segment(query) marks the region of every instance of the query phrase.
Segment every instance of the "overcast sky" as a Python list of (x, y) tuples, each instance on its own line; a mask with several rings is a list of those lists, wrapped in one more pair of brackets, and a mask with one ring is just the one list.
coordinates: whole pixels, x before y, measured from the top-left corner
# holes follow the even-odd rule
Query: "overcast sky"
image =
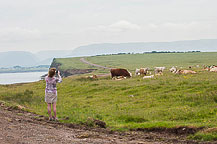
[(71, 50), (79, 46), (96, 43), (111, 43), (134, 42), (176, 41), (181, 40), (210, 39), (217, 39), (217, 0), (0, 0), (0, 52), (16, 50), (21, 51), (28, 51), (35, 52), (43, 50)]

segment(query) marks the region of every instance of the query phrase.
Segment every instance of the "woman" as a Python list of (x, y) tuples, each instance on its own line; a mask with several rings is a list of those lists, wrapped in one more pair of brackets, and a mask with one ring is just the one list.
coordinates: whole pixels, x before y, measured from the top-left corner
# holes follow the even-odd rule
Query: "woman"
[[(45, 101), (47, 104), (47, 108), (49, 116), (49, 121), (54, 121), (52, 120), (56, 121), (58, 120), (56, 116), (56, 110), (57, 94), (57, 90), (56, 85), (59, 81), (59, 83), (62, 82), (62, 79), (60, 75), (60, 73), (58, 70), (58, 77), (55, 77), (56, 72), (56, 68), (50, 68), (48, 74), (49, 75), (45, 77), (46, 82), (45, 95)], [(51, 110), (51, 106), (52, 104), (53, 108), (54, 117), (52, 117)]]

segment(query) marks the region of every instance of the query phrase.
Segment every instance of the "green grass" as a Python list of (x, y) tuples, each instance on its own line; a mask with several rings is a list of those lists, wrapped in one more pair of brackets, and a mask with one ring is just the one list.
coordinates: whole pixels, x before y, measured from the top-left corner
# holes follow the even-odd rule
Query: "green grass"
[[(83, 75), (64, 78), (62, 83), (58, 85), (58, 101), (57, 105), (58, 117), (63, 119), (69, 117), (67, 120), (62, 120), (62, 122), (71, 123), (84, 123), (90, 118), (98, 119), (104, 121), (109, 128), (116, 130), (127, 130), (137, 128), (148, 128), (163, 127), (170, 128), (180, 126), (215, 128), (217, 124), (217, 80), (217, 73), (214, 73), (200, 70), (203, 68), (196, 68), (198, 74), (190, 75), (175, 75), (166, 70), (163, 76), (157, 76), (153, 79), (143, 79), (139, 76), (120, 81), (111, 80), (111, 77), (103, 77), (96, 80), (87, 79)], [(47, 115), (46, 105), (44, 100), (45, 81), (35, 82), (35, 83), (0, 86), (0, 100), (15, 104), (23, 105), (33, 112), (44, 115)], [(86, 59), (96, 64), (99, 57), (98, 64), (106, 63), (106, 59), (110, 60), (109, 66), (114, 66), (115, 64), (114, 59), (117, 58), (118, 62), (127, 60), (124, 56), (128, 58), (131, 56), (135, 63), (127, 61), (128, 63), (124, 64), (120, 64), (120, 66), (126, 67), (132, 70), (138, 67), (142, 66), (143, 58), (146, 54), (142, 55), (129, 55), (113, 56), (109, 59), (109, 56), (87, 57)], [(192, 61), (205, 61), (198, 64), (215, 64), (213, 57), (216, 53), (204, 53), (205, 56), (199, 52), (199, 56), (188, 58)], [(167, 64), (163, 65), (164, 62), (160, 61), (147, 64), (148, 67), (161, 66), (167, 66), (178, 65), (172, 59), (178, 56), (189, 57), (189, 52), (186, 56), (178, 54), (165, 54), (166, 58), (172, 55), (171, 60), (171, 65)], [(205, 137), (209, 137), (210, 132), (206, 132), (206, 134), (201, 132), (189, 138), (195, 139), (206, 140)], [(86, 68), (85, 64), (82, 65), (79, 61), (80, 58), (73, 58), (73, 62), (76, 66), (76, 68)], [(57, 59), (58, 62), (66, 62), (68, 66), (70, 63), (70, 59)], [(183, 59), (179, 66), (187, 67), (189, 63), (185, 64)], [(208, 140), (213, 140), (216, 138), (216, 134), (210, 133), (214, 137)], [(63, 66), (65, 70), (67, 67), (64, 63)], [(154, 60), (156, 58), (154, 54), (152, 54)], [(140, 62), (138, 56), (142, 59)], [(151, 54), (147, 56), (151, 58)], [(70, 68), (74, 67), (73, 64)]]
[(136, 67), (137, 68), (144, 67), (148, 67), (153, 68), (157, 66), (164, 66), (168, 68), (173, 66), (184, 67), (200, 65), (200, 66), (205, 65), (209, 65), (216, 64), (217, 62), (216, 63), (217, 52), (209, 52), (205, 53), (168, 53), (146, 54), (129, 54), (123, 55), (101, 56), (87, 57), (86, 59), (91, 62), (97, 64), (109, 67), (113, 67), (120, 68), (118, 67), (126, 68), (132, 71), (134, 71)]

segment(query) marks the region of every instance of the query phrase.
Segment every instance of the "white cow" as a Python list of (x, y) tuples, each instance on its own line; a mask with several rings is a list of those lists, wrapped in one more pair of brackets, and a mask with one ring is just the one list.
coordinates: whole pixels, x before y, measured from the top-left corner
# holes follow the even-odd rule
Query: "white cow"
[(154, 75), (149, 75), (151, 76), (144, 76), (143, 79), (152, 78), (154, 78)]
[(155, 74), (158, 74), (160, 71), (162, 73), (165, 69), (165, 67), (155, 67)]
[(135, 72), (135, 76), (138, 75), (140, 75), (140, 69), (136, 68)]
[(217, 72), (217, 67), (214, 67), (210, 69), (210, 72)]
[(177, 70), (174, 66), (170, 69), (170, 72), (175, 73)]

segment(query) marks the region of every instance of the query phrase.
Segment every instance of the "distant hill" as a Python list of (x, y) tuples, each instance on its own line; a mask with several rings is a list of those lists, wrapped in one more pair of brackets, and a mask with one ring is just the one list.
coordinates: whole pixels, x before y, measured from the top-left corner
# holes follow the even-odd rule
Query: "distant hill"
[(54, 58), (58, 58), (67, 57), (68, 54), (72, 52), (73, 51), (62, 50), (64, 51), (58, 50), (60, 51), (53, 50), (55, 51), (50, 50), (52, 51), (41, 51), (35, 54), (34, 54), (30, 52), (22, 51), (14, 51), (4, 52), (0, 52), (0, 61), (1, 59), (0, 67), (6, 67), (21, 66), (26, 67), (30, 66), (43, 65), (50, 65), (53, 59)]
[(164, 42), (146, 42), (126, 43), (119, 43), (115, 44), (111, 43), (95, 44), (84, 46), (79, 47), (73, 50), (71, 54), (69, 55), (74, 56), (89, 56), (105, 54), (127, 53), (139, 53), (155, 51), (178, 51), (182, 52), (191, 51), (195, 51), (210, 52), (217, 51), (217, 39), (208, 39), (204, 40), (192, 40), (184, 41)]
[(37, 63), (37, 59), (35, 55), (29, 52), (21, 51), (11, 51), (9, 52), (1, 52), (0, 54), (0, 58), (1, 64), (0, 62), (0, 67), (10, 67), (18, 65), (21, 66), (32, 66), (36, 64)]

